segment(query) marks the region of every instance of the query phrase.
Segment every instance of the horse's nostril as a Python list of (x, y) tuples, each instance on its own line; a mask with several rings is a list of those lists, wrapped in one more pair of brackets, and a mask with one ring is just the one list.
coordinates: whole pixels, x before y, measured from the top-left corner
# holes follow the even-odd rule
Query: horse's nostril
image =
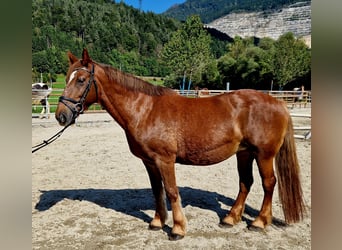
[(57, 118), (60, 124), (65, 124), (67, 119), (66, 118), (66, 117), (62, 112)]

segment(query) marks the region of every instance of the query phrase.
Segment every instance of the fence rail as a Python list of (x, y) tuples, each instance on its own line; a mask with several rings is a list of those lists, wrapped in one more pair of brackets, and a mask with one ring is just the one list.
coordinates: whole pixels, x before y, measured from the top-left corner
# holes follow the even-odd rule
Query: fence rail
[[(276, 98), (277, 99), (284, 101), (292, 108), (296, 106), (301, 107), (306, 107), (311, 104), (311, 91), (279, 91), (259, 90), (262, 92), (270, 95)], [(230, 92), (232, 91), (222, 90), (211, 90), (204, 89), (200, 90), (175, 90), (177, 93), (183, 96), (194, 98), (200, 98), (223, 94), (224, 93)]]
[(297, 125), (295, 120), (294, 122), (294, 126), (293, 128), (295, 132), (294, 138), (306, 140), (311, 139), (311, 114), (304, 114), (290, 113), (291, 117), (297, 119), (295, 118), (305, 119), (306, 120), (310, 119), (310, 121), (305, 122), (305, 125)]
[[(49, 104), (51, 114), (52, 113), (54, 113), (57, 108), (59, 98), (61, 95), (63, 91), (63, 89), (53, 89), (52, 93), (51, 93), (47, 99)], [(32, 117), (40, 116), (42, 118), (49, 118), (49, 113), (48, 115), (46, 111), (45, 114), (40, 114), (39, 116), (39, 113), (41, 113), (43, 109), (43, 105), (42, 105), (38, 102), (36, 97), (32, 97)], [(100, 104), (96, 103), (92, 104), (89, 108), (85, 113), (97, 112), (106, 112), (102, 108)]]
[[(267, 91), (261, 91), (281, 100), (285, 101), (290, 108), (297, 107), (311, 107), (311, 91)], [(32, 118), (37, 116), (48, 118), (50, 117), (50, 112), (54, 113), (57, 107), (58, 103), (59, 95), (60, 97), (64, 89), (53, 89), (52, 93), (49, 95), (48, 100), (50, 107), (49, 113), (46, 110), (45, 114), (40, 114), (43, 109), (43, 105), (39, 104), (32, 98)], [(222, 94), (230, 91), (220, 90), (205, 90), (192, 90), (186, 91), (175, 90), (178, 94), (191, 98), (200, 98), (212, 96)], [(311, 126), (295, 126), (294, 129), (298, 131), (305, 131), (305, 135), (296, 135), (296, 138), (309, 139), (311, 136)], [(88, 113), (101, 112), (105, 112), (99, 104), (95, 103), (96, 104), (91, 105), (87, 111), (84, 112)], [(291, 116), (296, 117), (303, 117), (311, 119), (311, 115), (299, 114), (291, 114)]]

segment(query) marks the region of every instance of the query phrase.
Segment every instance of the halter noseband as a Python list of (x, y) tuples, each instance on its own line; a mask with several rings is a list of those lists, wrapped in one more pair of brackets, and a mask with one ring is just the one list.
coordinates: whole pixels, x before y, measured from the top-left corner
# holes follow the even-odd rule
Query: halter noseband
[[(63, 104), (71, 110), (73, 116), (72, 119), (73, 122), (76, 119), (79, 114), (83, 113), (84, 109), (84, 103), (87, 96), (91, 88), (92, 83), (94, 83), (94, 85), (96, 93), (96, 100), (98, 99), (97, 86), (96, 82), (94, 78), (94, 64), (92, 64), (92, 70), (90, 71), (84, 68), (77, 68), (76, 71), (80, 70), (84, 70), (90, 74), (90, 78), (86, 87), (81, 97), (78, 101), (74, 100), (74, 99), (63, 96), (59, 96), (59, 102), (63, 103)], [(69, 102), (74, 104), (73, 106), (68, 103)]]

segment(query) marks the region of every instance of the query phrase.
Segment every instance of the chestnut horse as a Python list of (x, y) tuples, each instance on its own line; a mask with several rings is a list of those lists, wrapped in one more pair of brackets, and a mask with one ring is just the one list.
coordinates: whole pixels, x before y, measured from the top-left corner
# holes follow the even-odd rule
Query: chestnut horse
[(66, 87), (60, 99), (55, 115), (61, 126), (68, 126), (74, 123), (77, 116), (95, 102), (101, 104), (120, 126), (124, 129), (131, 152), (142, 160), (148, 172), (156, 204), (155, 215), (148, 227), (153, 230), (161, 229), (165, 224), (167, 213), (165, 194), (171, 204), (173, 219), (173, 226), (169, 237), (172, 241), (185, 237), (187, 221), (182, 210), (181, 199), (176, 183), (175, 170), (175, 163), (197, 165), (209, 165), (223, 161), (236, 153), (240, 187), (236, 200), (229, 213), (221, 220), (220, 225), (229, 227), (235, 225), (241, 220), (245, 205), (245, 201), (253, 182), (252, 163), (256, 160), (262, 181), (264, 196), (260, 212), (253, 222), (249, 225), (249, 229), (263, 229), (272, 222), (272, 197), (276, 180), (273, 168), (274, 158), (276, 165), (279, 193), (286, 223), (298, 222), (305, 215), (305, 206), (303, 200), (291, 118), (285, 104), (266, 94), (252, 90), (240, 90), (206, 98), (188, 98), (178, 95), (171, 89), (152, 85), (130, 74), (125, 73), (110, 66), (98, 63), (91, 59), (85, 48), (80, 59), (68, 52), (70, 66), (66, 76)]

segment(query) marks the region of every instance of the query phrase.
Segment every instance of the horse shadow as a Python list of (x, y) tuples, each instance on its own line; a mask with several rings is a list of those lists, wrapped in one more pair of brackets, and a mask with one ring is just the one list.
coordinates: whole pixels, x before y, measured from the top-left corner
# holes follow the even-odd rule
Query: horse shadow
[[(146, 210), (155, 210), (155, 204), (151, 189), (143, 188), (145, 189), (121, 189), (117, 190), (107, 189), (83, 189), (57, 190), (41, 191), (39, 202), (35, 205), (35, 209), (42, 212), (48, 210), (59, 202), (65, 199), (91, 202), (98, 205), (98, 206), (114, 210), (140, 219), (147, 223), (148, 223), (153, 219), (143, 211)], [(219, 219), (224, 217), (228, 211), (221, 208), (220, 202), (230, 207), (234, 204), (235, 200), (217, 193), (189, 187), (179, 187), (179, 191), (182, 198), (182, 206), (185, 207), (189, 205), (195, 207), (212, 211), (216, 213)], [(259, 211), (246, 204), (244, 214), (254, 218), (257, 216)], [(274, 218), (272, 223), (276, 226), (285, 226), (285, 223), (279, 219)], [(244, 215), (242, 219), (249, 225), (253, 221)], [(171, 229), (170, 227), (163, 230), (170, 233)], [(169, 202), (167, 202), (168, 210), (171, 210)]]

